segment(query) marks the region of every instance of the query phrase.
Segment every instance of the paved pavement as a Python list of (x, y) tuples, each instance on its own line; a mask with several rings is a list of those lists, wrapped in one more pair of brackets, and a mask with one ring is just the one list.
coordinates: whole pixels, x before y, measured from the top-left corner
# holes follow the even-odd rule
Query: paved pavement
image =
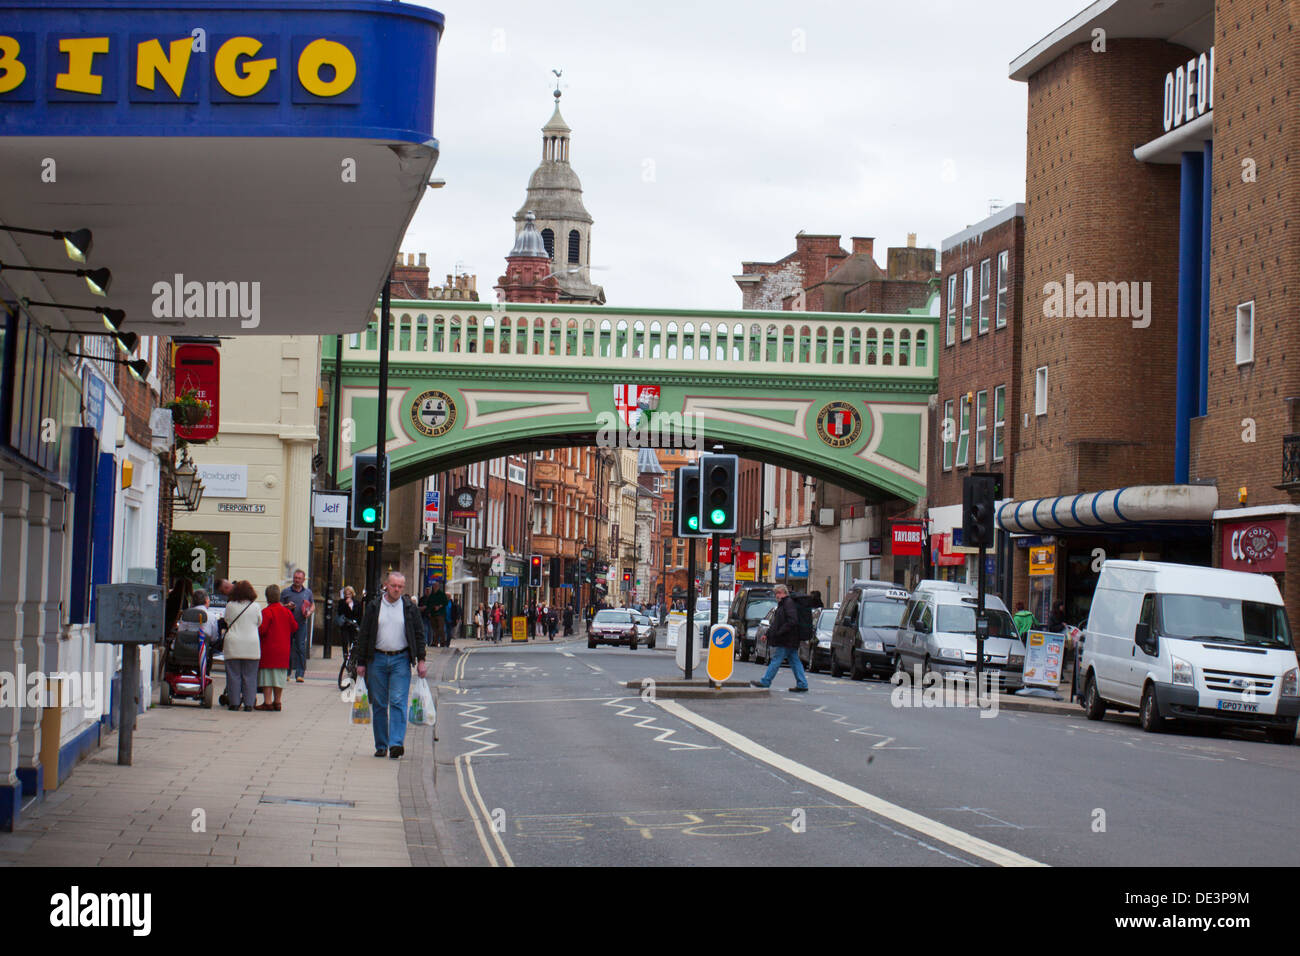
[[(407, 866), (412, 862), (408, 840), (424, 851), (429, 842), (416, 823), (408, 828), (407, 816), (429, 812), (420, 805), (411, 761), (374, 758), (371, 727), (350, 723), (350, 711), (336, 685), (340, 656), (324, 661), (315, 647), (304, 684), (289, 682), (282, 712), (231, 712), (217, 706), (208, 711), (187, 703), (152, 708), (136, 721), (132, 767), (117, 766), (117, 734), (106, 737), (106, 745), (77, 767), (62, 786), (24, 814), (17, 832), (0, 835), (0, 865), (358, 865)], [(431, 749), (432, 731), (413, 727), (407, 736), (407, 753)], [(439, 666), (452, 655), (445, 650), (430, 655), (431, 669)], [(217, 674), (219, 692), (225, 676)]]

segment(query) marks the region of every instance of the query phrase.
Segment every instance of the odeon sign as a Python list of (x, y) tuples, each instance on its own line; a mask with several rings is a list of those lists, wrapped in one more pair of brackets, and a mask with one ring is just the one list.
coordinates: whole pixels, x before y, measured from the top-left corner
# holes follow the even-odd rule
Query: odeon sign
[(1163, 128), (1166, 133), (1213, 110), (1214, 46), (1209, 51), (1191, 59), (1167, 74), (1164, 80)]
[[(206, 29), (198, 26), (185, 36), (150, 36), (136, 33), (64, 36), (46, 35), (41, 43), (33, 32), (0, 33), (0, 95), (9, 100), (32, 100), (43, 79), (35, 74), (38, 51), (45, 50), (44, 91), (49, 100), (114, 102), (119, 96), (116, 81), (121, 72), (118, 57), (128, 56), (127, 98), (136, 102), (190, 104), (199, 102), (199, 55), (206, 53), (209, 40)], [(281, 85), (271, 81), (288, 51), (294, 79), (291, 96), (294, 103), (332, 102), (339, 103), (357, 102), (358, 53), (349, 38), (305, 35), (283, 38), (277, 35), (237, 35), (212, 36), (210, 102), (279, 103)]]

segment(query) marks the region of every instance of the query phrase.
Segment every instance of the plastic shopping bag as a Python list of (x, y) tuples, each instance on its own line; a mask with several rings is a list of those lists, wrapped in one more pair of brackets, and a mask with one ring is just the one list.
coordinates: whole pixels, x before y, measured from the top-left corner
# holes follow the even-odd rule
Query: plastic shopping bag
[(352, 712), (351, 721), (355, 724), (371, 724), (371, 712), (367, 688), (363, 677), (357, 677), (352, 704)]
[(408, 712), (408, 724), (433, 726), (436, 721), (436, 711), (431, 691), (425, 678), (417, 678), (412, 684)]

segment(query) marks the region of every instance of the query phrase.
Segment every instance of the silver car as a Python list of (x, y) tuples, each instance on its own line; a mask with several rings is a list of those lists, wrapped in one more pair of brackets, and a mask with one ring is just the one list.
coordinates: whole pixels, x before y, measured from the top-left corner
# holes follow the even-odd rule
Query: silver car
[[(897, 637), (897, 666), (911, 675), (919, 668), (921, 673), (973, 673), (976, 661), (976, 597), (962, 590), (949, 588), (926, 588), (915, 592), (904, 613)], [(995, 596), (985, 595), (985, 612), (988, 619), (988, 637), (985, 641), (982, 670), (1007, 689), (1018, 689), (1023, 686), (1023, 668), (1026, 649), (1003, 602)]]

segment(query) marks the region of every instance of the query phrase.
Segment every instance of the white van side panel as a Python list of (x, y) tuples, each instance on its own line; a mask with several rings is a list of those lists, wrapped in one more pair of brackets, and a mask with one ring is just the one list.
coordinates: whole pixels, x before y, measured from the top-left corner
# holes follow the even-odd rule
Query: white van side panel
[[(1095, 591), (1091, 608), (1086, 638), (1087, 658), (1096, 675), (1099, 693), (1107, 700), (1136, 706), (1131, 687), (1131, 674), (1134, 664), (1134, 630), (1140, 615), (1144, 591), (1103, 587), (1104, 579)], [(1137, 580), (1125, 575), (1124, 584), (1149, 582), (1150, 576), (1144, 575)]]

